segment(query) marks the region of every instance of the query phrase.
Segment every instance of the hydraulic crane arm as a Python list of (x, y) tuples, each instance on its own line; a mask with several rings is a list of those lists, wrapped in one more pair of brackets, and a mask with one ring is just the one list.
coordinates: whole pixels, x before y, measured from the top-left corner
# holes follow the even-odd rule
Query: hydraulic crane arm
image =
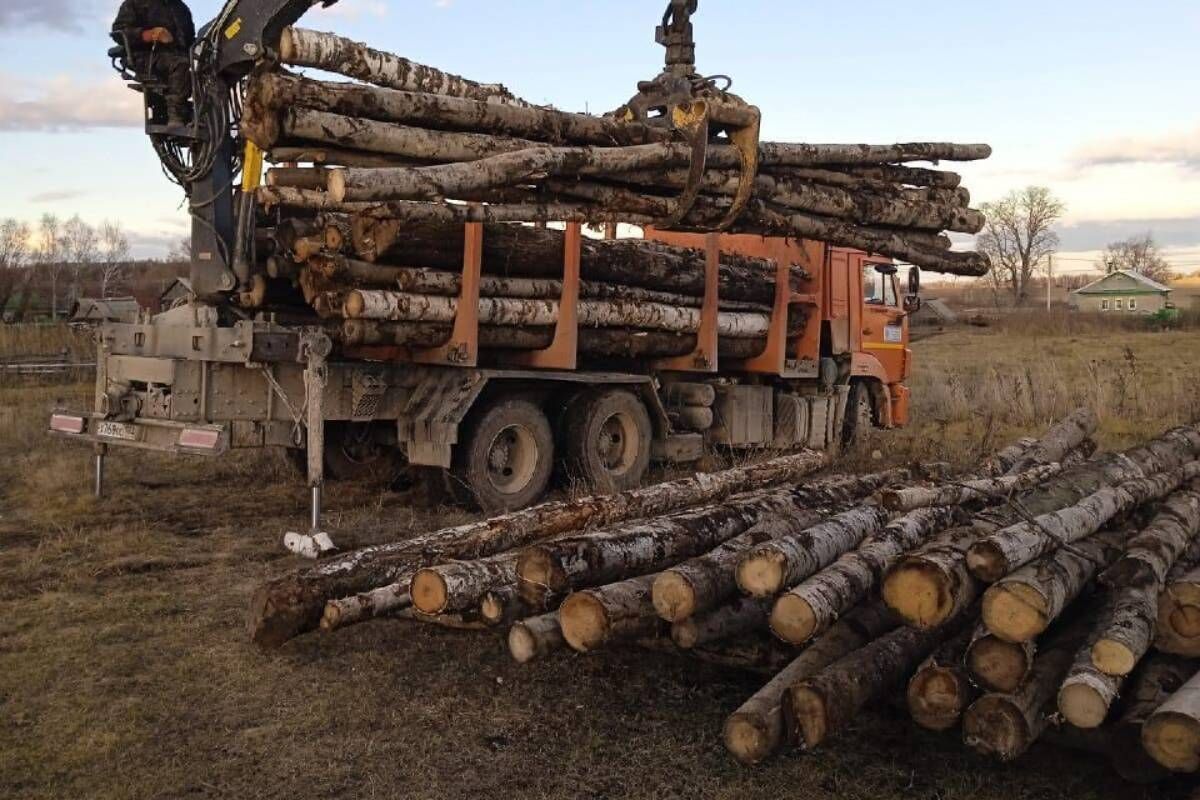
[(219, 304), (233, 291), (248, 289), (253, 240), (253, 197), (240, 191), (234, 182), (242, 164), (235, 136), (240, 110), (239, 85), (258, 63), (275, 55), (284, 29), (296, 23), (314, 5), (330, 6), (338, 0), (228, 0), (217, 17), (202, 27), (192, 52), (194, 120), (187, 136), (150, 122), (146, 129), (168, 173), (178, 181), (187, 193), (192, 221), (191, 281), (196, 297)]

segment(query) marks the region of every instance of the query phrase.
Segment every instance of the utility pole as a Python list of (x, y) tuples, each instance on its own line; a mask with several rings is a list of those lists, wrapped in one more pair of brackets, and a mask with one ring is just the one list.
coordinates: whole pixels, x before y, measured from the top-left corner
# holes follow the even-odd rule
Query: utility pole
[(1047, 281), (1046, 286), (1046, 309), (1049, 314), (1051, 308), (1051, 291), (1053, 283), (1053, 252), (1048, 257)]

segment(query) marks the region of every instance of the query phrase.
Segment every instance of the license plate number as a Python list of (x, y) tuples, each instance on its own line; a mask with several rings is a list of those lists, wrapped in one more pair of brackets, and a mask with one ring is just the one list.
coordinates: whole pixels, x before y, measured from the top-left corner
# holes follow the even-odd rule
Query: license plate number
[(108, 421), (98, 421), (96, 429), (96, 434), (101, 437), (131, 441), (137, 441), (139, 438), (139, 429), (135, 426), (123, 423)]

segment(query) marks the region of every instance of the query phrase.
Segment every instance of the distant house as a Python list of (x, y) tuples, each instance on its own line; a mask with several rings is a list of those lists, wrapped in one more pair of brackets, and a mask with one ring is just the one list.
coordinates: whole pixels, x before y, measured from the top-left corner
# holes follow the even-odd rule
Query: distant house
[(97, 299), (82, 298), (76, 301), (72, 307), (68, 319), (70, 323), (98, 324), (106, 322), (129, 323), (136, 322), (140, 311), (140, 307), (136, 299), (132, 297)]
[(1070, 304), (1073, 309), (1086, 312), (1152, 314), (1169, 307), (1171, 289), (1139, 273), (1129, 270), (1118, 270), (1075, 291), (1070, 294)]
[(189, 279), (180, 277), (175, 279), (159, 296), (159, 309), (168, 310), (185, 303), (193, 298), (194, 293)]

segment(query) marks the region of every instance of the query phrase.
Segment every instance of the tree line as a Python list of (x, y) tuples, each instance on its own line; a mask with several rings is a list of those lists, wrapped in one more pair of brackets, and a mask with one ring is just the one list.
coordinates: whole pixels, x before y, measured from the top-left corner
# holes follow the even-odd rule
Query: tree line
[(106, 220), (97, 225), (90, 224), (77, 215), (64, 220), (53, 214), (45, 214), (34, 224), (12, 218), (0, 220), (0, 310), (6, 320), (20, 321), (38, 310), (33, 305), (39, 298), (47, 305), (52, 318), (56, 318), (86, 291), (94, 291), (104, 299), (128, 290), (128, 281), (133, 264), (129, 239), (121, 221)]
[[(1021, 190), (1012, 192), (1001, 200), (981, 205), (986, 217), (986, 225), (978, 240), (978, 247), (991, 258), (992, 268), (988, 279), (995, 295), (1008, 295), (1015, 306), (1024, 306), (1030, 299), (1039, 273), (1049, 277), (1053, 257), (1059, 245), (1059, 238), (1054, 229), (1066, 211), (1066, 205), (1047, 187), (1031, 186)], [(1170, 264), (1163, 256), (1151, 231), (1108, 244), (1095, 266), (1104, 275), (1120, 270), (1131, 270), (1165, 285), (1176, 277)]]

